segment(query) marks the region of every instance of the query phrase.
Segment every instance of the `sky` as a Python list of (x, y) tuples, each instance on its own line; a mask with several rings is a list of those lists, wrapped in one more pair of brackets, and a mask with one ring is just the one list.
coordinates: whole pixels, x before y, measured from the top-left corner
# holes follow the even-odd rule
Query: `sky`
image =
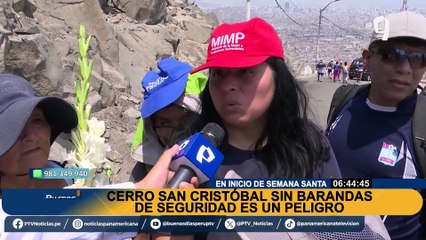
[[(337, 2), (333, 3), (332, 7), (347, 8), (369, 8), (392, 9), (400, 9), (402, 6), (403, 0), (340, 0)], [(245, 6), (247, 0), (195, 0), (198, 6), (202, 8), (212, 8), (221, 6)], [(306, 8), (309, 7), (317, 8), (321, 8), (328, 4), (331, 0), (291, 0), (292, 3), (298, 7)], [(409, 10), (417, 8), (426, 8), (426, 0), (407, 0), (407, 5)], [(275, 0), (250, 0), (253, 6), (276, 6)], [(285, 2), (291, 2), (288, 0), (277, 0), (280, 5), (284, 5)]]

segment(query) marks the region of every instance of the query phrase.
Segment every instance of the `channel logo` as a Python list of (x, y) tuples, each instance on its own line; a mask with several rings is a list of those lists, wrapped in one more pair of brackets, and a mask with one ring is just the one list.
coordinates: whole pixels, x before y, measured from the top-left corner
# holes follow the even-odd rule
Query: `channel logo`
[(17, 230), (22, 228), (24, 224), (23, 220), (19, 218), (17, 218), (13, 220), (12, 224), (13, 228), (17, 229)]
[(81, 219), (77, 218), (73, 220), (72, 225), (74, 229), (78, 230), (82, 228), (84, 223), (83, 222)]
[(157, 218), (155, 218), (151, 220), (150, 225), (152, 229), (157, 230), (161, 227), (161, 221)]

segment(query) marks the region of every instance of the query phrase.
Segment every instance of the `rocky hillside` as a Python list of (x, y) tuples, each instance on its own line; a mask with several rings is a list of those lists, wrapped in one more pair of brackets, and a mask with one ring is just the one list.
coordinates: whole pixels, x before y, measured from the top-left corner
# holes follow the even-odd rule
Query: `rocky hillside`
[[(210, 33), (218, 24), (217, 18), (211, 14), (205, 14), (190, 0), (60, 0), (1, 0), (0, 5), (0, 71), (14, 73), (25, 77), (34, 85), (39, 95), (57, 95), (74, 103), (74, 82), (78, 77), (78, 67), (77, 63), (78, 53), (77, 45), (78, 27), (81, 22), (86, 28), (86, 33), (92, 35), (89, 57), (94, 61), (92, 77), (92, 86), (88, 101), (92, 106), (93, 116), (105, 121), (107, 130), (104, 136), (111, 147), (108, 157), (115, 172), (114, 182), (126, 181), (135, 162), (130, 158), (130, 143), (140, 114), (139, 110), (142, 99), (141, 78), (150, 68), (155, 68), (157, 60), (167, 56), (174, 56), (195, 66), (203, 62)], [(51, 159), (61, 160), (65, 153), (65, 148), (72, 148), (64, 135), (52, 146)]]

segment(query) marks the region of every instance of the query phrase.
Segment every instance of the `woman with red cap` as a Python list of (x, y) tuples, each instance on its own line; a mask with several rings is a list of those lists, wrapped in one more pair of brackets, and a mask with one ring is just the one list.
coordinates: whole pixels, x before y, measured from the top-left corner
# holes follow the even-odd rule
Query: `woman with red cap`
[(307, 118), (308, 99), (303, 89), (293, 76), (285, 63), (282, 43), (272, 26), (260, 18), (254, 18), (249, 21), (235, 24), (221, 24), (212, 34), (206, 63), (196, 68), (193, 72), (209, 68), (209, 76), (208, 85), (201, 95), (202, 105), (201, 119), (196, 127), (203, 126), (209, 122), (215, 122), (223, 127), (226, 131), (225, 139), (222, 143), (221, 149), (225, 156), (224, 163), (217, 173), (217, 177), (224, 177), (229, 170), (233, 170), (243, 178), (255, 178), (278, 177), (283, 178), (340, 177), (340, 172), (333, 154), (326, 139), (319, 128)]
[[(214, 30), (210, 39), (206, 62), (197, 68), (193, 72), (209, 69), (209, 77), (207, 86), (201, 95), (202, 112), (199, 120), (192, 131), (198, 131), (209, 122), (214, 122), (225, 128), (226, 135), (219, 148), (225, 157), (215, 176), (217, 178), (231, 177), (252, 178), (340, 178), (341, 174), (333, 152), (321, 129), (307, 118), (308, 100), (303, 89), (289, 70), (284, 60), (282, 42), (272, 26), (260, 18), (254, 18), (246, 22), (231, 24), (223, 24)], [(195, 239), (238, 239), (243, 236), (229, 236), (238, 233), (233, 232), (225, 233), (196, 234)], [(279, 239), (291, 239), (292, 233), (281, 233)], [(250, 239), (268, 239), (269, 237), (257, 234)], [(306, 234), (305, 239), (312, 239)]]

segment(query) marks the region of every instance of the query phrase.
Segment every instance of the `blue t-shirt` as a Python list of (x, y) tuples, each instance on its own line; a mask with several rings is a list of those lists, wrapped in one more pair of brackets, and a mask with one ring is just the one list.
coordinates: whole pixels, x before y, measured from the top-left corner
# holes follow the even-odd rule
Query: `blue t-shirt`
[[(270, 178), (270, 174), (268, 173), (268, 169), (264, 162), (259, 159), (257, 159), (253, 151), (247, 150), (242, 150), (235, 147), (231, 145), (225, 141), (221, 147), (221, 151), (225, 157), (223, 162), (216, 173), (215, 175), (215, 179), (224, 178), (229, 171), (233, 171), (242, 178)], [(331, 151), (328, 159), (323, 159), (320, 164), (314, 164), (313, 169), (313, 178), (340, 178), (341, 176), (338, 164), (332, 151)]]
[[(328, 137), (338, 162), (343, 178), (417, 178), (417, 171), (412, 133), (412, 118), (416, 104), (417, 94), (414, 93), (400, 103), (394, 112), (389, 112), (374, 110), (367, 105), (367, 98), (368, 88), (348, 102), (337, 116), (336, 120), (332, 123)], [(412, 216), (388, 216), (384, 222), (392, 239), (417, 239), (421, 229), (421, 224), (420, 213)]]

